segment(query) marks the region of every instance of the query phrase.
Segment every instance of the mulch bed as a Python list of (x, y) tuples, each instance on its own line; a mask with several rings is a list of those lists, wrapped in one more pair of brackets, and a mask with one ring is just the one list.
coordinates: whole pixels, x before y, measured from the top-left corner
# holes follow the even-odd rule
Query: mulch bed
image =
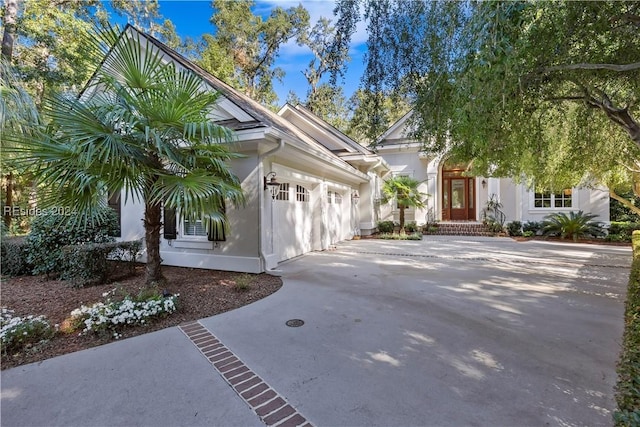
[(617, 242), (605, 241), (601, 239), (579, 239), (575, 243), (572, 238), (561, 239), (558, 237), (551, 237), (537, 236), (531, 237), (515, 236), (511, 236), (512, 239), (519, 242), (527, 241), (531, 240), (548, 241), (564, 243), (592, 244), (615, 246), (631, 246), (631, 242)]
[[(163, 273), (167, 280), (165, 289), (172, 294), (179, 293), (178, 310), (170, 315), (155, 320), (144, 326), (130, 326), (122, 329), (122, 339), (200, 319), (241, 307), (261, 299), (277, 291), (282, 285), (281, 279), (267, 274), (245, 275), (238, 273), (209, 270), (163, 266)], [(83, 305), (88, 305), (105, 300), (103, 294), (117, 287), (116, 295), (126, 295), (137, 296), (144, 288), (144, 265), (137, 265), (135, 276), (123, 279), (109, 284), (80, 288), (72, 288), (67, 282), (58, 280), (48, 280), (43, 276), (25, 276), (10, 278), (3, 277), (0, 283), (1, 306), (14, 311), (14, 316), (44, 315), (51, 324), (61, 325), (65, 319), (69, 318), (71, 311)], [(114, 340), (109, 337), (100, 337), (94, 334), (80, 335), (76, 332), (66, 334), (59, 332), (49, 342), (14, 355), (2, 355), (1, 370), (104, 344)], [(248, 279), (249, 285), (247, 289), (242, 290), (235, 288), (236, 280), (242, 282)]]

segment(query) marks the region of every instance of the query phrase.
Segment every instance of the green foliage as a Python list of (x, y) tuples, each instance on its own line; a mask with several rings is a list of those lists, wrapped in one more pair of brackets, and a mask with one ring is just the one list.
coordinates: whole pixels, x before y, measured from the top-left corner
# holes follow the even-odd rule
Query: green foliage
[(640, 231), (635, 231), (633, 235), (634, 241), (633, 253), (634, 257), (630, 274), (627, 292), (627, 299), (625, 305), (625, 329), (623, 335), (622, 349), (617, 367), (618, 379), (616, 387), (616, 401), (619, 409), (614, 413), (615, 426), (640, 426), (640, 317), (637, 313), (640, 313)]
[(216, 28), (215, 36), (205, 37), (206, 47), (202, 54), (204, 60), (199, 63), (206, 70), (223, 79), (255, 100), (266, 105), (274, 104), (277, 98), (273, 88), (273, 79), (281, 79), (284, 73), (281, 68), (272, 68), (281, 46), (290, 40), (299, 40), (309, 24), (309, 15), (302, 5), (285, 10), (280, 7), (273, 8), (268, 18), (264, 19), (261, 15), (254, 14), (251, 9), (255, 5), (252, 0), (229, 1), (223, 0), (215, 0), (211, 3), (215, 9), (210, 21)]
[(414, 233), (419, 231), (419, 227), (415, 221), (413, 221), (405, 224), (405, 231), (408, 232)]
[[(521, 177), (550, 191), (584, 184), (603, 183), (612, 188), (630, 188), (632, 170), (637, 170), (640, 163), (639, 104), (636, 97), (640, 90), (640, 33), (636, 24), (640, 19), (640, 9), (635, 2), (601, 1), (514, 2), (508, 1), (480, 2), (431, 2), (396, 0), (366, 1), (342, 1), (337, 4), (338, 28), (343, 37), (338, 43), (347, 45), (364, 10), (369, 37), (364, 89), (380, 96), (393, 91), (407, 94), (413, 99), (415, 139), (423, 142), (426, 153), (451, 155), (473, 162), (473, 173), (478, 175)], [(378, 124), (373, 120), (368, 122), (373, 127)]]
[(28, 245), (26, 239), (23, 237), (15, 237), (11, 238), (3, 238), (0, 246), (1, 260), (0, 262), (2, 271), (2, 275), (17, 276), (30, 274), (32, 270), (33, 266), (27, 262), (28, 252)]
[(33, 266), (32, 275), (58, 273), (64, 270), (63, 254), (62, 250), (63, 246), (85, 243), (99, 243), (113, 241), (113, 237), (118, 231), (118, 217), (111, 208), (102, 208), (92, 217), (72, 213), (68, 215), (50, 212), (45, 212), (35, 218), (32, 223), (31, 232), (27, 238), (28, 250), (27, 262)]
[[(640, 216), (614, 198), (610, 198), (610, 220), (617, 222), (640, 222)], [(640, 207), (640, 197), (635, 196), (631, 191), (619, 194), (620, 196), (629, 201), (632, 205)]]
[(243, 206), (244, 196), (239, 179), (231, 172), (227, 162), (241, 156), (230, 151), (229, 143), (234, 139), (232, 131), (211, 122), (210, 115), (217, 105), (217, 94), (209, 91), (196, 74), (165, 61), (165, 55), (145, 36), (130, 28), (128, 37), (121, 37), (114, 29), (93, 35), (94, 57), (102, 59), (109, 52), (109, 61), (94, 63), (99, 67), (82, 98), (55, 96), (47, 99), (43, 110), (50, 125), (36, 138), (28, 141), (18, 150), (20, 161), (44, 187), (40, 194), (39, 206), (75, 206), (79, 212), (93, 212), (110, 194), (121, 190), (125, 196), (143, 202), (145, 206), (145, 241), (147, 252), (147, 283), (162, 281), (159, 246), (162, 206), (179, 209), (185, 217), (209, 219), (226, 226), (227, 222), (224, 210), (225, 200), (237, 206)]
[(542, 224), (541, 222), (531, 221), (526, 221), (528, 222), (524, 222), (522, 226), (523, 232), (532, 232), (533, 234), (534, 235), (538, 233), (542, 228)]
[(640, 230), (640, 223), (634, 222), (626, 222), (612, 221), (609, 226), (608, 233), (606, 240), (609, 241), (630, 242), (632, 234), (634, 230)]
[(36, 316), (30, 315), (24, 318), (13, 315), (13, 311), (2, 307), (0, 317), (0, 341), (2, 348), (2, 355), (5, 357), (15, 353), (33, 348), (39, 344), (44, 343), (55, 335), (55, 330), (43, 316)]
[(409, 207), (422, 208), (425, 206), (425, 201), (428, 194), (422, 193), (419, 189), (421, 182), (414, 179), (408, 176), (396, 176), (384, 182), (382, 190), (383, 196), (382, 203), (388, 203), (395, 200), (400, 211), (399, 220), (400, 229), (404, 229), (405, 225), (405, 209)]
[(377, 225), (378, 232), (383, 233), (392, 233), (394, 230), (394, 222), (392, 221), (379, 221)]
[(535, 232), (528, 230), (527, 231), (523, 231), (522, 235), (527, 238), (535, 236)]
[(579, 237), (598, 237), (604, 234), (601, 224), (591, 221), (598, 216), (594, 214), (586, 214), (581, 211), (575, 212), (571, 211), (568, 215), (564, 212), (554, 213), (546, 216), (542, 224), (542, 231), (545, 236), (558, 236), (562, 239), (569, 237), (577, 242)]
[(112, 276), (116, 275), (120, 278), (135, 274), (135, 263), (142, 244), (141, 240), (124, 242), (94, 243), (70, 245), (62, 248), (62, 262), (64, 267), (61, 276), (62, 280), (69, 280), (76, 287), (106, 283)]
[(519, 221), (512, 221), (507, 224), (507, 230), (510, 236), (522, 236), (523, 232), (522, 227), (522, 223)]
[(235, 283), (234, 282), (233, 289), (236, 291), (241, 292), (249, 290), (254, 281), (254, 276), (248, 273), (244, 273), (238, 275), (233, 279)]
[(382, 233), (377, 236), (377, 238), (387, 240), (422, 240), (422, 235), (419, 233)]

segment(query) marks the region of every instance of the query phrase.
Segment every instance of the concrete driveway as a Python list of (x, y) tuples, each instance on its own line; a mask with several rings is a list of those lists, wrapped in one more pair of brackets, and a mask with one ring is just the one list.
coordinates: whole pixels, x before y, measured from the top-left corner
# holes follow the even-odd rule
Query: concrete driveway
[[(463, 426), (578, 426), (611, 425), (615, 368), (623, 325), (623, 301), (631, 255), (629, 248), (538, 242), (517, 243), (509, 239), (438, 237), (429, 236), (420, 242), (364, 240), (341, 243), (332, 251), (310, 254), (282, 265), (284, 286), (279, 292), (254, 304), (200, 322), (257, 375), (311, 423), (320, 426)], [(260, 420), (189, 341), (174, 328), (2, 373), (2, 425), (257, 425)], [(288, 319), (304, 320), (302, 327), (285, 326)], [(153, 372), (163, 372), (152, 380), (146, 376)], [(99, 391), (91, 391), (94, 383), (101, 383)]]

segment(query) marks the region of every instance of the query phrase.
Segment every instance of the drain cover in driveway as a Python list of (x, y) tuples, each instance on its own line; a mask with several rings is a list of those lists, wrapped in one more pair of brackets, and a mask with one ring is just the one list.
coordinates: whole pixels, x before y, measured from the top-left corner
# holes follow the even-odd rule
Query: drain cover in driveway
[(304, 321), (300, 319), (292, 319), (287, 321), (286, 320), (286, 325), (290, 327), (299, 327), (303, 325), (304, 325)]

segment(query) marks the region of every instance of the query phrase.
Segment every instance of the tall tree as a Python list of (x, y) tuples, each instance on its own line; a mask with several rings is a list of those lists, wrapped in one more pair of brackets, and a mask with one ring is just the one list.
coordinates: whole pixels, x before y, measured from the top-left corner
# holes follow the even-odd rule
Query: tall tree
[(230, 152), (227, 143), (233, 138), (230, 131), (211, 122), (208, 117), (216, 104), (217, 96), (203, 87), (201, 79), (194, 74), (163, 61), (163, 55), (143, 36), (132, 30), (129, 38), (111, 31), (97, 39), (97, 50), (107, 56), (103, 63), (97, 62), (98, 70), (81, 97), (52, 96), (44, 103), (44, 113), (49, 124), (47, 133), (16, 150), (22, 166), (30, 169), (47, 191), (41, 194), (40, 206), (72, 206), (81, 212), (92, 214), (97, 206), (105, 203), (107, 195), (122, 190), (126, 199), (140, 200), (144, 205), (144, 223), (147, 258), (146, 283), (151, 284), (163, 282), (159, 247), (163, 206), (179, 210), (184, 217), (207, 219), (225, 225), (224, 202), (242, 204), (244, 199), (239, 180), (229, 171), (226, 161), (238, 156)]
[[(366, 74), (372, 88), (405, 90), (413, 99), (416, 135), (424, 141), (427, 152), (447, 152), (459, 158), (473, 159), (475, 172), (500, 176), (526, 177), (538, 187), (552, 189), (581, 184), (606, 183), (613, 189), (640, 176), (640, 128), (638, 123), (640, 83), (640, 5), (635, 2), (440, 2), (389, 0), (380, 5), (373, 1), (365, 1), (378, 18), (376, 31), (370, 33), (369, 48), (379, 53), (370, 56)], [(349, 3), (343, 12), (350, 17), (355, 10)], [(379, 13), (385, 6), (387, 15)]]
[(352, 113), (347, 126), (346, 132), (350, 137), (364, 145), (374, 148), (378, 137), (387, 129), (410, 110), (410, 106), (398, 93), (392, 92), (388, 94), (382, 93), (376, 93), (360, 89), (353, 94), (349, 101), (349, 109)]
[(419, 191), (420, 182), (408, 176), (396, 176), (384, 182), (382, 190), (383, 196), (382, 203), (387, 203), (395, 201), (399, 210), (399, 220), (401, 232), (404, 233), (405, 217), (405, 210), (410, 207), (419, 208), (424, 208), (427, 195)]
[[(309, 14), (301, 5), (286, 10), (279, 7), (273, 9), (269, 17), (265, 20), (260, 16), (253, 13), (251, 9), (254, 5), (253, 0), (242, 0), (231, 2), (223, 0), (214, 0), (212, 4), (215, 10), (210, 22), (216, 27), (215, 37), (207, 39), (207, 44), (214, 52), (210, 54), (203, 52), (203, 56), (216, 57), (223, 51), (228, 57), (233, 59), (234, 71), (231, 83), (255, 100), (267, 105), (275, 103), (277, 97), (273, 89), (273, 79), (281, 80), (285, 73), (281, 68), (273, 66), (281, 46), (290, 40), (298, 39), (309, 25)], [(219, 75), (217, 66), (209, 61), (200, 64), (215, 75)], [(227, 71), (228, 62), (221, 63), (223, 73)]]

